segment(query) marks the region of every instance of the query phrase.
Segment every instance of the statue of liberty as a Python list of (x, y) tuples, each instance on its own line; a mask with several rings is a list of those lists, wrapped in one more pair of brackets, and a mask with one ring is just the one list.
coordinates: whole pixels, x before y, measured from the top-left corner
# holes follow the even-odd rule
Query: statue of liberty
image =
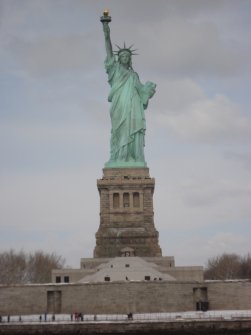
[(110, 114), (112, 127), (111, 131), (110, 150), (110, 159), (105, 165), (105, 167), (146, 167), (144, 155), (144, 140), (146, 127), (145, 122), (144, 110), (147, 108), (149, 99), (154, 95), (156, 86), (154, 83), (148, 82), (144, 85), (140, 82), (138, 74), (132, 69), (132, 56), (135, 50), (132, 50), (132, 46), (126, 47), (125, 42), (123, 47), (118, 47), (118, 51), (114, 54), (110, 37), (110, 32), (109, 23), (112, 19), (108, 15), (108, 11), (104, 11), (104, 16), (101, 17), (105, 39), (105, 44), (107, 56), (105, 62), (105, 68), (108, 75), (108, 81), (111, 87), (108, 99), (111, 103)]

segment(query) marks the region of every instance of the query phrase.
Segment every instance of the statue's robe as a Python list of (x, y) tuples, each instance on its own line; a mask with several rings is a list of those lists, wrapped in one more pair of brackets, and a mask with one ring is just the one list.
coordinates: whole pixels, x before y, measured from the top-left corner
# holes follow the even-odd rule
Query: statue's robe
[(111, 153), (110, 160), (110, 164), (114, 163), (123, 164), (123, 162), (137, 162), (143, 166), (145, 165), (144, 152), (144, 137), (146, 128), (145, 121), (144, 111), (147, 107), (149, 95), (144, 89), (144, 85), (140, 83), (138, 74), (131, 69), (125, 69), (116, 59), (114, 55), (105, 61), (105, 67), (108, 74), (108, 81), (111, 87), (111, 90), (108, 99), (111, 104), (110, 113), (112, 126), (110, 147)]

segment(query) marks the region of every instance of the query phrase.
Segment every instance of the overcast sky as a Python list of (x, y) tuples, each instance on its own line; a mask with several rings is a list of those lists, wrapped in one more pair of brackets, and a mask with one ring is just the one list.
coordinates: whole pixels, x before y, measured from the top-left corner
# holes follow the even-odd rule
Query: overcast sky
[(124, 41), (138, 49), (138, 56), (133, 57), (133, 66), (143, 83), (149, 80), (157, 84), (157, 90), (146, 111), (147, 126), (145, 156), (151, 175), (156, 181), (154, 197), (155, 225), (160, 235), (160, 245), (164, 256), (175, 256), (176, 265), (204, 265), (209, 257), (226, 252), (244, 255), (251, 251), (251, 81), (251, 0), (233, 0), (126, 0), (0, 0), (0, 251), (11, 249), (33, 251), (38, 249), (63, 255), (69, 266), (77, 267), (81, 257), (92, 257), (95, 244), (95, 234), (99, 225), (99, 196), (95, 181), (101, 177), (104, 164), (109, 158), (110, 119), (107, 99), (109, 88), (103, 64), (105, 56), (103, 33), (99, 19), (104, 8), (109, 8), (112, 17), (111, 34), (113, 44), (123, 45)]

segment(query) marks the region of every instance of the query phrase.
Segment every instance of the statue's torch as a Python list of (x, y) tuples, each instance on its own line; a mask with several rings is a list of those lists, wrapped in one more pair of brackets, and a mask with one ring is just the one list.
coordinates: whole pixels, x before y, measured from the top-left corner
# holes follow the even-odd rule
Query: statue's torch
[(106, 8), (103, 12), (103, 16), (100, 17), (100, 21), (103, 23), (107, 22), (107, 23), (111, 22), (111, 16), (109, 16), (109, 10), (107, 9)]

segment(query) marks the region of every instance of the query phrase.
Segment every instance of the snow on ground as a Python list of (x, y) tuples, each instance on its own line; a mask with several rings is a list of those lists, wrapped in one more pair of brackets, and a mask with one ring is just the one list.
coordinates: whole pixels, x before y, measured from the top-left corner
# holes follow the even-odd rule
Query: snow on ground
[[(218, 319), (229, 320), (238, 318), (251, 318), (251, 310), (222, 310), (220, 311), (209, 311), (205, 312), (197, 311), (186, 312), (172, 313), (155, 313), (133, 314), (133, 320), (129, 321), (146, 322), (171, 321), (178, 320), (176, 321), (189, 320), (206, 320), (210, 319), (213, 320)], [(48, 314), (45, 317), (45, 314), (38, 315), (37, 313), (33, 315), (28, 315), (2, 316), (2, 322), (7, 323), (20, 323), (18, 322), (27, 323), (36, 323), (45, 322), (49, 323), (78, 322), (111, 322), (128, 321), (128, 315), (124, 314), (83, 315), (82, 318), (75, 319), (74, 315), (66, 314), (54, 314), (56, 315)], [(52, 319), (55, 317), (55, 320)]]

